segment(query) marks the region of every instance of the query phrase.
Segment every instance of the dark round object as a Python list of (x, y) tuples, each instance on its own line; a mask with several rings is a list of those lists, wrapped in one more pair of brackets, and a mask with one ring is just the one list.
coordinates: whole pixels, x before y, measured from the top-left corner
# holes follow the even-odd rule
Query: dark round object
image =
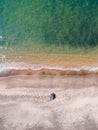
[(55, 99), (56, 98), (56, 94), (55, 93), (51, 93), (48, 97), (49, 102), (50, 101)]
[(55, 99), (56, 98), (56, 94), (55, 93), (51, 93), (52, 98)]

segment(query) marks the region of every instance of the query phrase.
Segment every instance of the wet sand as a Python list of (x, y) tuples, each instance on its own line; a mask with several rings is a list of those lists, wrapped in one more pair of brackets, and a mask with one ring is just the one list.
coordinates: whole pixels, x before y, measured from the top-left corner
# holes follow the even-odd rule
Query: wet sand
[(98, 70), (93, 71), (91, 70), (87, 70), (81, 69), (77, 71), (78, 70), (61, 70), (51, 69), (47, 69), (33, 70), (28, 69), (30, 70), (17, 70), (11, 69), (13, 70), (10, 70), (6, 72), (1, 73), (0, 76), (1, 77), (13, 76), (18, 75), (52, 75), (50, 76), (55, 75), (59, 75), (57, 76), (62, 75), (60, 76), (65, 75), (83, 75), (94, 74), (98, 74)]
[[(97, 130), (98, 128), (98, 75), (83, 75), (82, 76), (76, 75), (21, 75), (6, 77), (1, 77), (0, 80), (0, 130)], [(55, 92), (57, 97), (55, 100), (48, 102), (47, 97), (51, 92)]]
[(72, 75), (89, 75), (94, 74), (98, 75), (98, 67), (96, 66), (88, 66), (74, 67), (70, 67), (66, 68), (58, 66), (57, 67), (53, 66), (45, 66), (41, 65), (37, 66), (39, 65), (26, 64), (21, 62), (22, 63), (18, 63), (14, 62), (13, 63), (9, 63), (3, 64), (0, 65), (1, 68), (0, 73), (0, 77), (5, 77), (19, 75), (37, 75), (42, 76), (40, 75), (44, 76), (43, 75), (47, 76), (48, 75), (55, 76), (53, 75), (57, 76)]

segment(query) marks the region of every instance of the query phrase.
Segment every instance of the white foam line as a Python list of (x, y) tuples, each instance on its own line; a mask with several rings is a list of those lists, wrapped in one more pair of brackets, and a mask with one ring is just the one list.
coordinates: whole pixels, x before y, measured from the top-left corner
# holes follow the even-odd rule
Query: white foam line
[(85, 70), (94, 71), (98, 70), (98, 66), (86, 66), (86, 65), (78, 67), (73, 67), (63, 68), (65, 67), (55, 65), (54, 67), (54, 65), (50, 66), (39, 64), (40, 65), (32, 64), (27, 64), (23, 62), (10, 62), (12, 63), (4, 62), (6, 63), (1, 63), (0, 66), (0, 70), (1, 74), (3, 72), (9, 71), (13, 69), (18, 70), (29, 70), (27, 69), (35, 70), (48, 69), (63, 70), (69, 70), (76, 71)]

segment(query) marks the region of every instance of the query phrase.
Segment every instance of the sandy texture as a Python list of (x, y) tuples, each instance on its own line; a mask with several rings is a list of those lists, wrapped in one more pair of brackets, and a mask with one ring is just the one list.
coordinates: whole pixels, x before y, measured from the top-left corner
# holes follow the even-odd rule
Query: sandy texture
[(33, 70), (30, 69), (26, 70), (19, 70), (15, 69), (17, 70), (13, 69), (11, 70), (10, 70), (3, 72), (0, 73), (0, 77), (5, 77), (19, 75), (40, 75), (38, 76), (45, 75), (49, 75), (54, 76), (54, 75), (58, 76), (62, 75), (60, 76), (67, 75), (85, 75), (94, 74), (98, 74), (98, 69), (96, 70), (87, 70), (83, 69), (77, 70), (79, 71), (72, 69), (74, 70), (67, 69), (69, 70), (65, 70), (53, 69), (47, 69)]
[[(24, 75), (26, 76), (19, 76), (4, 78), (0, 78), (0, 130), (97, 130), (98, 128), (98, 90), (97, 85), (98, 87), (98, 80), (97, 82), (98, 76), (96, 75), (74, 76), (40, 76), (34, 75), (36, 76), (28, 76)], [(55, 100), (51, 101), (47, 101), (47, 97), (51, 92), (55, 92), (57, 97)]]

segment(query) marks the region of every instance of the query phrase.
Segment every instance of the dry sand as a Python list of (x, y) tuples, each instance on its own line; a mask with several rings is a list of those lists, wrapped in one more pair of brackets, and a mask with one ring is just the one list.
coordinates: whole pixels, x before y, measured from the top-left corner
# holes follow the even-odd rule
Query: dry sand
[[(0, 130), (98, 130), (98, 83), (97, 78), (98, 80), (98, 75), (87, 75), (81, 76), (75, 75), (77, 76), (68, 75), (64, 76), (36, 75), (30, 76), (24, 75), (26, 76), (16, 76), (12, 77), (0, 78)], [(57, 97), (55, 100), (51, 101), (47, 101), (47, 97), (51, 92), (55, 92)]]

